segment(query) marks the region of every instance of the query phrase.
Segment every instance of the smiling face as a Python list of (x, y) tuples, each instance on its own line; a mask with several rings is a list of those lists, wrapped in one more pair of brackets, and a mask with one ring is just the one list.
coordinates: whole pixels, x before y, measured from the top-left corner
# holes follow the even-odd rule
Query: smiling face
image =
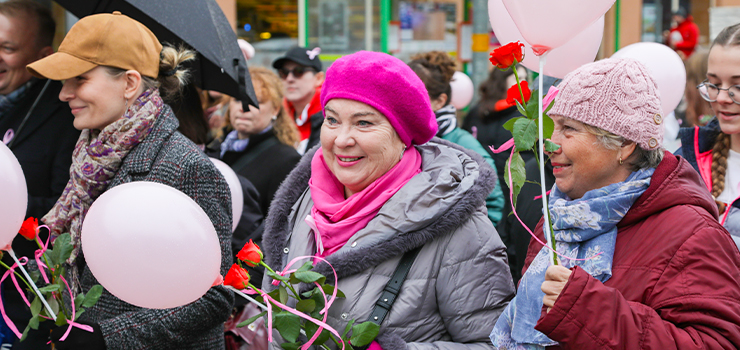
[(0, 14), (0, 94), (9, 94), (31, 79), (32, 75), (26, 70), (26, 65), (44, 57), (44, 56), (52, 52), (50, 47), (40, 48), (36, 39), (37, 26), (34, 19), (30, 16), (20, 15), (14, 17), (10, 17)]
[[(735, 85), (740, 85), (740, 46), (727, 46), (715, 45), (709, 53), (708, 62), (707, 78), (710, 83), (715, 85), (720, 88), (725, 89)], [(716, 115), (723, 133), (728, 134), (740, 134), (740, 105), (733, 102), (727, 91), (720, 91), (715, 102), (709, 103)], [(735, 96), (735, 100), (740, 100), (740, 96)]]
[[(232, 98), (229, 107), (229, 115), (230, 121), (234, 128), (237, 132), (240, 139), (244, 139), (260, 133), (269, 126), (273, 118), (278, 112), (278, 107), (274, 105), (269, 98), (258, 93), (259, 109), (249, 105), (249, 111), (244, 112), (242, 102)], [(264, 91), (262, 84), (259, 80), (254, 80), (253, 84), (255, 92), (260, 92)]]
[(396, 165), (399, 161), (405, 145), (387, 118), (374, 108), (366, 104), (357, 101), (345, 99), (332, 99), (325, 105), (325, 119), (320, 133), (322, 151), (326, 164), (330, 170), (345, 187), (345, 196), (348, 197), (355, 193), (360, 192)]
[[(284, 95), (286, 99), (295, 105), (305, 106), (310, 102), (314, 95), (316, 90), (323, 83), (323, 72), (315, 72), (310, 68), (302, 66), (306, 71), (299, 77), (297, 77), (292, 73), (288, 75), (282, 80), (284, 85)], [(286, 61), (282, 68), (289, 70), (293, 70), (301, 65), (292, 61)]]
[[(626, 180), (631, 172), (628, 168), (627, 162), (620, 166), (619, 161), (623, 149), (611, 150), (604, 147), (598, 142), (597, 136), (588, 131), (583, 123), (560, 116), (552, 116), (555, 126), (551, 141), (561, 146), (557, 151), (549, 153), (554, 175), (558, 189), (573, 199), (581, 198), (588, 191)], [(622, 158), (627, 160), (628, 155)]]
[(126, 81), (125, 76), (113, 77), (105, 71), (105, 67), (99, 66), (77, 77), (65, 81), (59, 96), (60, 100), (68, 102), (74, 117), (74, 127), (79, 130), (88, 129), (96, 129), (101, 130), (123, 116), (127, 105), (125, 97), (126, 91)]

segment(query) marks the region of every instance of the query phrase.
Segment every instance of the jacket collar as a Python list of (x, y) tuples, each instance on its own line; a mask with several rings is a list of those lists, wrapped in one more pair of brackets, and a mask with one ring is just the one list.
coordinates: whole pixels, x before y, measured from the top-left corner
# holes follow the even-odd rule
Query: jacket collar
[[(20, 101), (16, 107), (11, 110), (6, 117), (13, 119), (12, 125), (19, 124), (28, 113), (31, 107), (38, 97), (47, 82), (49, 84), (44, 93), (39, 99), (38, 103), (34, 109), (21, 130), (15, 134), (11, 148), (15, 148), (30, 136), (60, 109), (65, 109), (70, 117), (70, 123), (73, 119), (70, 110), (67, 104), (59, 100), (58, 96), (61, 89), (61, 83), (57, 81), (46, 80), (44, 79), (34, 83), (24, 98)], [(4, 134), (6, 130), (0, 130)], [(15, 125), (16, 128), (20, 125)]]
[(150, 171), (158, 153), (159, 153), (165, 143), (176, 131), (179, 126), (179, 122), (169, 106), (166, 103), (157, 117), (152, 129), (145, 139), (140, 142), (126, 157), (119, 171), (124, 171), (130, 174), (146, 173)]
[[(699, 171), (694, 148), (698, 141), (699, 151), (701, 153), (711, 150), (713, 147), (717, 136), (721, 131), (718, 121), (715, 117), (706, 125), (701, 127), (685, 128), (681, 128), (679, 132), (679, 136), (681, 140), (682, 148), (682, 155), (694, 168), (697, 172)], [(699, 136), (698, 140), (695, 140), (696, 128), (699, 128)]]
[[(465, 223), (482, 206), (498, 180), (492, 168), (476, 153), (439, 138), (434, 138), (429, 144), (418, 147), (434, 147), (451, 148), (458, 156), (454, 159), (469, 157), (465, 164), (461, 165), (473, 180), (455, 199), (446, 210), (440, 213), (432, 222), (407, 231), (400, 227), (401, 234), (393, 234), (387, 239), (371, 245), (350, 250), (341, 250), (326, 258), (335, 269), (339, 277), (349, 276), (360, 272), (419, 247), (436, 238), (451, 233)], [(282, 250), (292, 230), (290, 219), (294, 206), (305, 193), (311, 174), (310, 164), (313, 156), (320, 146), (316, 146), (307, 152), (296, 167), (289, 175), (280, 187), (275, 196), (265, 223), (265, 231), (263, 239), (263, 250), (267, 262), (272, 266), (282, 266)], [(333, 275), (329, 266), (322, 262), (317, 264), (314, 271), (324, 274), (328, 279), (333, 280)], [(432, 178), (442, 177), (440, 169), (430, 171), (424, 167), (425, 160), (422, 166), (424, 172), (416, 177), (425, 176)], [(432, 154), (435, 150), (430, 150), (427, 154)], [(400, 226), (410, 225), (402, 222)], [(456, 179), (462, 183), (464, 179)], [(377, 217), (368, 226), (375, 222)], [(379, 218), (383, 212), (382, 208)]]

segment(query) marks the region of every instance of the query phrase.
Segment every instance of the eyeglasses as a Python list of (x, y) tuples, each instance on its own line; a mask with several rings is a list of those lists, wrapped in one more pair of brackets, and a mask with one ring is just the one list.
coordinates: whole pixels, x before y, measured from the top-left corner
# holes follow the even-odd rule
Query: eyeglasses
[(697, 86), (697, 88), (702, 98), (709, 102), (716, 102), (720, 91), (722, 90), (727, 91), (729, 96), (734, 103), (740, 104), (740, 89), (740, 85), (735, 85), (728, 88), (721, 88), (717, 86), (706, 81), (705, 81)]
[(292, 69), (282, 68), (281, 67), (278, 71), (280, 78), (284, 80), (288, 78), (289, 74), (293, 73), (293, 75), (296, 79), (300, 79), (306, 72), (316, 72), (313, 68), (301, 66), (297, 66)]

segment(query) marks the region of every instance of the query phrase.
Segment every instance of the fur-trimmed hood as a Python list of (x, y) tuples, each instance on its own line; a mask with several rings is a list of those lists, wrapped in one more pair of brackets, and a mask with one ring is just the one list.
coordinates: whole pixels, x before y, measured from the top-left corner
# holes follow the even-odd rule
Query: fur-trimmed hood
[[(383, 206), (378, 214), (365, 228), (357, 232), (346, 246), (327, 258), (335, 269), (339, 278), (352, 275), (416, 248), (436, 238), (455, 231), (478, 210), (484, 210), (485, 200), (498, 180), (492, 168), (476, 153), (444, 140), (435, 137), (432, 141), (416, 147), (422, 156), (422, 172), (414, 177)], [(311, 175), (311, 160), (319, 145), (306, 153), (301, 161), (281, 185), (271, 205), (263, 238), (263, 250), (266, 262), (272, 267), (282, 267), (285, 262), (281, 258), (289, 235), (295, 224), (296, 203), (305, 195), (311, 195), (307, 185)], [(332, 275), (327, 263), (319, 263), (314, 270), (328, 276)], [(352, 249), (348, 247), (353, 241), (361, 239), (363, 246)]]

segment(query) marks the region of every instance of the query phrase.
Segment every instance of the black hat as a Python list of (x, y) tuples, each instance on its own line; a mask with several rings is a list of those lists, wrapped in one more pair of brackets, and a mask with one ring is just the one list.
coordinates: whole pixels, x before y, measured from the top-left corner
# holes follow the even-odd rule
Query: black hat
[(292, 61), (304, 66), (314, 68), (317, 72), (322, 71), (322, 65), (319, 58), (320, 48), (309, 49), (296, 46), (287, 51), (286, 55), (277, 59), (272, 63), (273, 68), (278, 69), (282, 68), (286, 61)]
[(685, 8), (681, 7), (679, 7), (674, 13), (673, 11), (673, 15), (677, 15), (686, 18), (687, 16), (687, 12)]

